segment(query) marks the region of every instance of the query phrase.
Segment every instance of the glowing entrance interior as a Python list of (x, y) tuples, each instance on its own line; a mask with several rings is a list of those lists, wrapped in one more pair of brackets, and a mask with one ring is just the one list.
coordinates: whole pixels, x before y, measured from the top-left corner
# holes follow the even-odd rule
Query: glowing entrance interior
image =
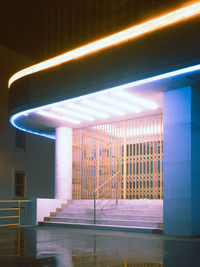
[(72, 177), (73, 191), (73, 199), (93, 199), (94, 189), (103, 184), (111, 177), (116, 174), (115, 179), (112, 179), (101, 188), (97, 197), (101, 199), (114, 199), (116, 192), (116, 183), (118, 190), (118, 199), (162, 199), (163, 194), (162, 185), (163, 174), (162, 169), (163, 148), (162, 144), (163, 140), (162, 127), (162, 115), (161, 114), (143, 118), (106, 124), (73, 130), (73, 173)]

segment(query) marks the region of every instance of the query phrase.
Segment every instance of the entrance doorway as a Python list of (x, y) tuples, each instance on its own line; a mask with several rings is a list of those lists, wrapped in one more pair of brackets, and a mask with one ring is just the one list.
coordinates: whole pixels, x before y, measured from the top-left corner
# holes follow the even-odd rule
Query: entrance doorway
[[(118, 185), (118, 199), (163, 199), (163, 191), (162, 187), (163, 181), (162, 163), (163, 153), (163, 147), (162, 114), (158, 115), (118, 122), (89, 127), (81, 129), (75, 129), (73, 132), (73, 199), (93, 199), (94, 190), (110, 178), (117, 173)], [(100, 196), (111, 198), (115, 190), (114, 185), (107, 186), (99, 192)]]

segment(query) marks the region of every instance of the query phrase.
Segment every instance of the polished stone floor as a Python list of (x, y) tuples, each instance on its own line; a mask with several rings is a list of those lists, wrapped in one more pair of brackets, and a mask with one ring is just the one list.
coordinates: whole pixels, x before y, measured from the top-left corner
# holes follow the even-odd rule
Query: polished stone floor
[(177, 238), (161, 235), (148, 234), (128, 233), (105, 231), (87, 230), (53, 227), (25, 227), (20, 229), (8, 228), (0, 229), (0, 267), (48, 267), (95, 266), (109, 267), (113, 266), (120, 267), (158, 267), (162, 266), (167, 267), (186, 267), (184, 266), (193, 267), (200, 266), (200, 238)]

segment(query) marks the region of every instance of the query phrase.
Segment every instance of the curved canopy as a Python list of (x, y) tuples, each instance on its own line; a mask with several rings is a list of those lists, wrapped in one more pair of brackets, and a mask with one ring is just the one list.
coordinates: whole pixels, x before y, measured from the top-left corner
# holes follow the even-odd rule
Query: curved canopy
[(194, 37), (198, 35), (200, 18), (200, 2), (164, 15), (94, 42), (25, 69), (13, 75), (9, 82), (11, 86), (9, 93), (10, 97), (10, 121), (15, 127), (28, 132), (54, 138), (54, 128), (62, 126), (76, 128), (84, 127), (108, 122), (161, 113), (162, 109), (162, 92), (180, 86), (186, 86), (199, 81), (200, 59), (200, 40)]

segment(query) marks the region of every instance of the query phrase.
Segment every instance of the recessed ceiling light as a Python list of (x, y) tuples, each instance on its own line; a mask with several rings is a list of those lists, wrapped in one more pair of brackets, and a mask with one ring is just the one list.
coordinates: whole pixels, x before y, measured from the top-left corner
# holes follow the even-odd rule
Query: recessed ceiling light
[(108, 119), (106, 118), (109, 118), (109, 115), (105, 113), (101, 112), (98, 112), (93, 109), (88, 108), (84, 107), (80, 106), (82, 105), (76, 104), (69, 104), (71, 105), (67, 105), (64, 107), (77, 110), (86, 114), (92, 115), (91, 114), (96, 117)]
[(45, 117), (54, 119), (58, 120), (63, 121), (74, 124), (80, 124), (80, 121), (73, 119), (62, 116), (57, 115), (50, 112), (44, 111), (37, 111), (39, 112), (35, 112), (38, 114)]
[(92, 102), (92, 99), (91, 101), (87, 100), (83, 100), (85, 101), (80, 102), (86, 105), (90, 106), (96, 109), (105, 111), (106, 109), (106, 112), (116, 115), (122, 116), (126, 114), (122, 111), (123, 110), (118, 109), (105, 105), (100, 104), (95, 101)]
[(53, 107), (52, 110), (58, 112), (65, 114), (66, 114), (76, 117), (80, 119), (91, 121), (94, 121), (94, 118), (90, 116), (82, 114), (82, 113), (74, 111), (64, 108), (57, 107)]
[(116, 107), (126, 110), (128, 110), (132, 112), (138, 113), (142, 111), (141, 110), (139, 107), (132, 105), (129, 104), (125, 102), (121, 101), (119, 101), (110, 97), (106, 96), (101, 96), (97, 98), (102, 101), (110, 104), (115, 106)]
[(154, 102), (149, 100), (145, 98), (143, 98), (137, 97), (132, 94), (130, 94), (126, 92), (119, 91), (119, 92), (113, 94), (119, 97), (120, 99), (124, 99), (129, 102), (131, 102), (137, 105), (150, 109), (157, 109), (159, 106), (155, 103)]

